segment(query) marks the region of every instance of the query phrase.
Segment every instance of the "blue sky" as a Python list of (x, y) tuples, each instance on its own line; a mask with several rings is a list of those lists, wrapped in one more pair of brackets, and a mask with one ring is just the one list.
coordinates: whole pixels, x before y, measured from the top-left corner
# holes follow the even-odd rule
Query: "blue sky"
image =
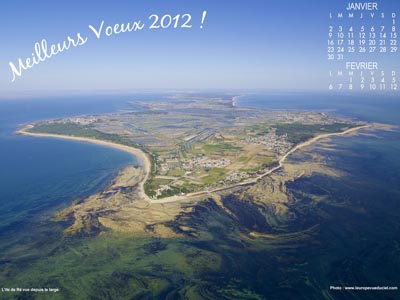
[[(348, 1), (325, 1), (312, 0), (308, 1), (232, 0), (228, 1), (208, 0), (147, 0), (125, 1), (41, 1), (2, 0), (0, 4), (0, 88), (2, 95), (14, 95), (26, 92), (80, 91), (162, 89), (236, 89), (321, 90), (325, 89), (327, 71), (326, 44), (328, 13), (344, 7)], [(13, 83), (9, 62), (18, 63), (18, 58), (28, 58), (34, 50), (34, 43), (46, 39), (49, 44), (65, 41), (68, 36), (75, 37), (78, 32), (89, 39), (87, 43), (59, 54), (25, 71)], [(162, 15), (169, 14), (173, 16), (185, 13), (192, 14), (192, 29), (172, 29), (148, 30), (148, 16), (152, 14)], [(87, 26), (92, 25), (97, 28), (103, 19), (105, 26), (142, 20), (147, 26), (144, 30), (97, 39)], [(388, 10), (400, 7), (398, 1), (388, 0), (384, 4)], [(204, 10), (208, 12), (204, 24), (200, 29), (201, 17)]]

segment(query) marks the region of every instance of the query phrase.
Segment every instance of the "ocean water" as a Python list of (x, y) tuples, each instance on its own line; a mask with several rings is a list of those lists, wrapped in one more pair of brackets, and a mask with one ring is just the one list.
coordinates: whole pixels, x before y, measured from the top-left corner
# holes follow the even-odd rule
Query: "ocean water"
[[(71, 116), (85, 114), (93, 114), (117, 111), (121, 109), (129, 108), (126, 102), (130, 98), (112, 96), (108, 97), (73, 97), (38, 99), (22, 99), (0, 100), (0, 257), (8, 260), (11, 255), (14, 259), (19, 248), (28, 246), (31, 241), (40, 240), (39, 235), (43, 234), (43, 228), (57, 226), (51, 223), (47, 224), (54, 212), (70, 204), (74, 199), (84, 197), (101, 189), (122, 168), (128, 164), (135, 164), (135, 158), (125, 152), (90, 144), (45, 138), (38, 138), (15, 135), (13, 132), (22, 124), (36, 120)], [(59, 232), (63, 229), (61, 225)]]
[[(329, 286), (398, 286), (400, 263), (400, 164), (400, 131), (380, 131), (375, 134), (331, 138), (331, 151), (318, 144), (308, 149), (324, 155), (329, 166), (345, 174), (339, 178), (317, 175), (300, 179), (287, 185), (287, 189), (294, 202), (289, 206), (292, 217), (278, 228), (285, 235), (276, 242), (262, 239), (242, 239), (240, 228), (255, 221), (262, 223), (254, 207), (232, 199), (228, 202), (241, 218), (232, 218), (216, 205), (204, 203), (190, 217), (182, 216), (183, 225), (192, 221), (201, 238), (192, 240), (156, 239), (144, 239), (105, 234), (96, 238), (65, 240), (61, 234), (65, 224), (48, 222), (52, 212), (68, 204), (73, 199), (100, 189), (119, 168), (131, 161), (122, 153), (96, 146), (57, 140), (21, 137), (12, 135), (12, 131), (20, 123), (36, 119), (79, 114), (113, 111), (126, 108), (126, 100), (135, 96), (110, 99), (101, 105), (92, 97), (85, 102), (78, 98), (63, 101), (38, 104), (23, 100), (18, 108), (17, 103), (7, 103), (0, 118), (2, 163), (1, 167), (0, 254), (0, 266), (6, 266), (4, 273), (9, 283), (20, 282), (36, 286), (45, 284), (62, 288), (62, 294), (48, 295), (46, 299), (181, 299), (184, 293), (190, 299), (198, 299), (196, 291), (205, 299), (223, 299), (330, 300), (335, 299), (352, 300), (399, 299), (399, 292), (337, 292), (329, 290)], [(301, 94), (249, 95), (240, 99), (238, 105), (261, 108), (318, 110), (368, 121), (400, 125), (400, 100), (391, 96)], [(313, 228), (312, 233), (303, 239), (302, 229)], [(146, 95), (145, 100), (152, 100), (161, 96)], [(302, 158), (300, 153), (295, 153), (291, 159)]]
[(400, 109), (400, 101), (398, 95), (373, 94), (334, 94), (320, 93), (294, 92), (292, 93), (275, 93), (251, 94), (240, 97), (236, 104), (239, 106), (245, 106), (258, 108), (273, 109), (306, 110), (316, 110), (344, 116), (361, 120), (373, 122), (380, 122), (388, 124), (400, 124), (400, 119), (399, 115)]
[[(348, 137), (333, 137), (329, 143), (333, 150), (328, 150), (318, 144), (309, 149), (323, 155), (330, 167), (341, 172), (343, 176), (336, 178), (316, 174), (308, 178), (299, 179), (287, 186), (289, 194), (294, 198), (293, 210), (302, 213), (301, 219), (319, 227), (314, 236), (305, 247), (301, 247), (294, 253), (284, 250), (280, 254), (282, 261), (293, 261), (292, 265), (287, 268), (280, 266), (273, 270), (265, 294), (271, 299), (399, 299), (399, 291), (374, 292), (350, 291), (331, 291), (330, 286), (346, 287), (361, 286), (392, 286), (399, 287), (400, 253), (399, 242), (400, 228), (400, 131), (398, 128), (392, 131), (379, 131), (372, 135), (363, 135)], [(335, 114), (372, 122), (400, 125), (400, 97), (377, 95), (372, 96), (358, 95), (349, 96), (329, 95), (297, 95), (255, 95), (241, 98), (239, 105), (277, 109), (301, 109), (325, 111)], [(312, 199), (324, 199), (315, 203)], [(291, 159), (295, 159), (298, 154), (294, 154)]]

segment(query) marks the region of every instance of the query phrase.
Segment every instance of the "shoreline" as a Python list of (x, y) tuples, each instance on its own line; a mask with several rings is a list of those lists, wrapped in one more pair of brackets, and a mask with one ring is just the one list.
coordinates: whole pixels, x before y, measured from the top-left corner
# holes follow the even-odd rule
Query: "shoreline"
[(207, 195), (214, 193), (226, 191), (232, 189), (239, 187), (256, 184), (260, 180), (265, 177), (282, 168), (287, 157), (296, 151), (300, 149), (308, 146), (322, 139), (337, 136), (342, 136), (356, 132), (362, 129), (369, 128), (374, 124), (368, 124), (350, 128), (342, 132), (328, 133), (322, 134), (315, 137), (309, 140), (299, 144), (291, 149), (278, 160), (279, 164), (275, 167), (254, 178), (241, 182), (235, 184), (217, 188), (212, 190), (206, 190), (189, 193), (183, 196), (177, 196), (177, 195), (157, 200), (152, 200), (152, 202), (157, 203), (168, 203)]
[(29, 124), (18, 130), (14, 133), (28, 136), (39, 137), (45, 137), (63, 139), (90, 143), (108, 147), (127, 152), (135, 156), (139, 165), (144, 170), (144, 176), (140, 183), (140, 192), (142, 197), (147, 201), (151, 203), (158, 204), (168, 203), (185, 200), (192, 198), (229, 190), (238, 187), (251, 185), (256, 183), (263, 178), (282, 168), (287, 157), (299, 149), (306, 147), (322, 139), (338, 136), (343, 136), (372, 126), (373, 124), (362, 125), (348, 129), (342, 132), (331, 133), (327, 133), (316, 136), (309, 140), (299, 144), (292, 148), (279, 159), (278, 166), (275, 167), (254, 178), (228, 186), (221, 187), (211, 190), (206, 190), (194, 192), (181, 196), (176, 195), (160, 199), (152, 199), (144, 192), (144, 185), (150, 175), (151, 165), (150, 161), (146, 153), (139, 149), (133, 147), (100, 140), (81, 137), (54, 134), (40, 133), (32, 133), (25, 130), (33, 127), (34, 126)]
[(34, 133), (26, 131), (34, 126), (29, 124), (18, 130), (14, 133), (27, 136), (55, 138), (89, 143), (107, 147), (115, 149), (129, 153), (133, 155), (136, 159), (138, 163), (138, 166), (142, 168), (144, 172), (144, 176), (140, 183), (140, 189), (141, 195), (146, 201), (152, 202), (155, 200), (150, 199), (144, 191), (144, 184), (148, 179), (151, 169), (151, 164), (147, 154), (140, 149), (124, 145), (101, 140), (94, 139), (82, 137), (63, 135), (43, 133)]
[(228, 190), (236, 187), (249, 185), (257, 183), (261, 179), (267, 176), (280, 169), (284, 166), (284, 163), (288, 156), (289, 156), (296, 151), (300, 149), (308, 146), (322, 139), (337, 136), (342, 136), (367, 128), (371, 127), (373, 125), (363, 125), (351, 128), (346, 130), (342, 132), (332, 133), (328, 133), (319, 135), (309, 140), (299, 144), (294, 147), (281, 157), (278, 162), (278, 166), (275, 167), (258, 176), (255, 178), (229, 186), (218, 188), (214, 190), (207, 192), (208, 193), (219, 192)]

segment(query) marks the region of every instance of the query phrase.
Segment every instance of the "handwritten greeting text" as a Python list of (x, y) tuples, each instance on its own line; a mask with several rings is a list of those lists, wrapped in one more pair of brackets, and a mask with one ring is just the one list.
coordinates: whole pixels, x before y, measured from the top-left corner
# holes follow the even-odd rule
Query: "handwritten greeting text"
[[(192, 15), (187, 13), (183, 14), (171, 15), (167, 14), (160, 16), (156, 14), (152, 14), (148, 17), (149, 25), (146, 25), (141, 19), (133, 22), (123, 23), (108, 24), (103, 20), (97, 24), (93, 25), (92, 24), (88, 25), (89, 30), (89, 34), (86, 36), (78, 32), (75, 36), (68, 36), (64, 41), (50, 45), (45, 38), (34, 44), (34, 50), (30, 56), (24, 59), (18, 58), (17, 63), (9, 62), (10, 69), (12, 73), (12, 83), (16, 80), (17, 77), (21, 77), (23, 72), (61, 53), (71, 49), (85, 45), (91, 37), (95, 37), (98, 40), (104, 37), (109, 37), (113, 35), (117, 35), (123, 33), (127, 33), (139, 31), (146, 29), (152, 30), (171, 29), (189, 29), (193, 28), (192, 19)], [(200, 28), (202, 29), (206, 18), (207, 11), (203, 11), (200, 24)]]

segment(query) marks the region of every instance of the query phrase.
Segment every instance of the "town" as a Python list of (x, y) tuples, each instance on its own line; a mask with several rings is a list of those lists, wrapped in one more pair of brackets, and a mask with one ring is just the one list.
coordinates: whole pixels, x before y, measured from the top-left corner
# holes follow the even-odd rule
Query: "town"
[(145, 191), (150, 198), (155, 199), (218, 188), (256, 178), (274, 167), (281, 158), (299, 143), (307, 140), (318, 134), (341, 131), (358, 124), (350, 120), (337, 117), (333, 118), (322, 112), (286, 111), (251, 109), (237, 106), (238, 97), (233, 95), (213, 97), (197, 95), (180, 97), (176, 95), (165, 101), (131, 101), (132, 110), (96, 116), (83, 116), (39, 122), (34, 126), (33, 131), (85, 137), (106, 140), (139, 148), (151, 158), (151, 173), (145, 184)]

